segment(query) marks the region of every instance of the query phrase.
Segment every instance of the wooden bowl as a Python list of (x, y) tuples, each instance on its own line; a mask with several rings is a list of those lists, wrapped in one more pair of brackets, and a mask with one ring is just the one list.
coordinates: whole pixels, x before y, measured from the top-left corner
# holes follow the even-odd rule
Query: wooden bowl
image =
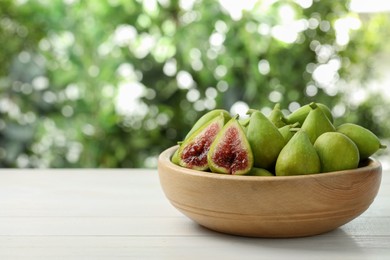
[(330, 231), (354, 219), (366, 210), (373, 201), (379, 189), (382, 171), (380, 162), (370, 159), (358, 169), (309, 175), (293, 176), (237, 176), (198, 171), (185, 168), (173, 164), (170, 160), (177, 146), (168, 149), (160, 154), (158, 162), (158, 171), (161, 185), (164, 192), (171, 204), (188, 217), (203, 226), (216, 231), (237, 235), (255, 237), (298, 237), (315, 235)]

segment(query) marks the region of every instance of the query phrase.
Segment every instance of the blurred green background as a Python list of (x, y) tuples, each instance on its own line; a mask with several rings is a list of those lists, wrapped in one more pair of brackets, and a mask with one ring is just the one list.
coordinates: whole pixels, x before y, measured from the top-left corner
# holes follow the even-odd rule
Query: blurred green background
[(0, 167), (106, 168), (133, 167), (156, 168), (158, 153), (182, 139), (199, 116), (214, 108), (225, 108), (233, 114), (243, 114), (249, 108), (261, 109), (266, 115), (276, 103), (280, 103), (286, 114), (304, 104), (313, 101), (322, 102), (330, 107), (338, 123), (347, 121), (361, 124), (370, 129), (386, 142), (390, 136), (390, 94), (386, 72), (390, 67), (389, 43), (390, 29), (389, 12), (372, 12), (351, 9), (350, 1), (314, 1), (310, 0), (280, 1), (235, 1), (119, 0), (93, 1), (71, 0), (0, 0)]

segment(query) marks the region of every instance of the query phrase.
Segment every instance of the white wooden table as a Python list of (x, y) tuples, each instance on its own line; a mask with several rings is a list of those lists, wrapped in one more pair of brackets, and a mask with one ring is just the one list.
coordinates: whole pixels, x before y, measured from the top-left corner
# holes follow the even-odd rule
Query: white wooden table
[(312, 237), (288, 239), (269, 239), (240, 237), (213, 232), (194, 223), (171, 206), (160, 188), (157, 170), (124, 169), (116, 170), (11, 170), (1, 169), (0, 174), (0, 260), (17, 259), (170, 259), (353, 259), (390, 259), (390, 170), (384, 170), (380, 192), (369, 209), (355, 220), (329, 233)]

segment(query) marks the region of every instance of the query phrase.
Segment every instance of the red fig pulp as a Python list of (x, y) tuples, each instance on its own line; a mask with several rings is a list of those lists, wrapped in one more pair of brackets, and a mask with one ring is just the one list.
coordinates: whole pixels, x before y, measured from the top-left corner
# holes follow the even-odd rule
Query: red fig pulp
[(253, 155), (249, 144), (242, 128), (235, 117), (230, 120), (218, 134), (211, 146), (208, 156), (208, 160), (210, 168), (213, 172), (229, 174), (244, 174), (250, 171), (253, 165)]
[(207, 155), (209, 151), (211, 145), (218, 133), (222, 128), (224, 123), (224, 119), (223, 115), (221, 115), (212, 120), (207, 123), (202, 127), (196, 131), (186, 140), (182, 144), (179, 148), (178, 154), (179, 160), (179, 165), (187, 168), (199, 170), (207, 170), (208, 166)]

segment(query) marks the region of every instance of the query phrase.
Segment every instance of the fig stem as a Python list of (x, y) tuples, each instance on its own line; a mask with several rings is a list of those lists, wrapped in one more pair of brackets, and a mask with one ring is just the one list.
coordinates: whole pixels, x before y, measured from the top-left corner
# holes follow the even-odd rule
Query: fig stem
[(298, 128), (300, 124), (299, 122), (295, 122), (295, 123), (291, 125), (291, 128)]
[(309, 105), (312, 109), (316, 109), (318, 107), (316, 103), (315, 102), (311, 102)]
[(291, 132), (297, 132), (302, 128), (300, 128), (293, 127), (289, 129)]
[(259, 111), (255, 109), (249, 109), (246, 114), (251, 115), (253, 113)]
[(381, 144), (379, 146), (380, 149), (386, 149), (387, 147), (387, 145)]

